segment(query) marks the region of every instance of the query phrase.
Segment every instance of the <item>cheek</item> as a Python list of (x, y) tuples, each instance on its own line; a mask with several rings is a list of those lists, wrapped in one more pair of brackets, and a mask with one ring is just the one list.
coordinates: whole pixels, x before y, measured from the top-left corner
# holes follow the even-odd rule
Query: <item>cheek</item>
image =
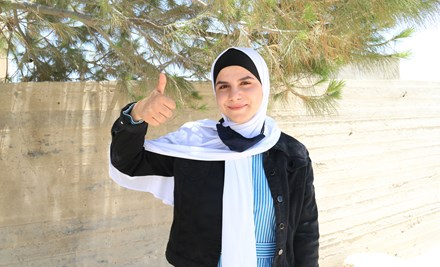
[(222, 110), (222, 106), (223, 106), (222, 104), (221, 97), (218, 95), (217, 94), (216, 101), (217, 107), (221, 112)]
[(225, 96), (224, 95), (223, 93), (219, 92), (217, 92), (216, 96), (216, 100), (217, 106), (221, 107), (223, 105)]
[(261, 89), (260, 89), (256, 90), (256, 91), (254, 95), (254, 99), (253, 97), (255, 103), (258, 103), (256, 104), (261, 105), (263, 101), (263, 94)]
[(262, 94), (259, 98), (259, 101), (258, 99), (260, 106), (263, 102), (263, 96)]

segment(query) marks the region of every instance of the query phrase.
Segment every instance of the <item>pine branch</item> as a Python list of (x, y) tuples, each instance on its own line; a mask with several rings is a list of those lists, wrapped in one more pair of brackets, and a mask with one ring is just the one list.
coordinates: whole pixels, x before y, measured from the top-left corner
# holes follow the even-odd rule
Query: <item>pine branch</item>
[[(406, 56), (405, 52), (388, 50), (400, 39), (408, 36), (410, 30), (388, 37), (384, 34), (403, 22), (412, 22), (413, 26), (423, 24), (426, 18), (434, 19), (440, 10), (440, 2), (436, 0), (342, 1), (268, 1), (264, 0), (246, 1), (204, 1), (200, 3), (172, 0), (133, 1), (127, 0), (112, 1), (58, 0), (33, 1), (15, 0), (0, 0), (2, 11), (0, 17), (3, 36), (9, 36), (8, 47), (21, 71), (14, 77), (19, 78), (29, 74), (29, 79), (41, 80), (48, 79), (70, 79), (69, 74), (78, 72), (82, 79), (116, 79), (133, 87), (133, 80), (145, 82), (160, 69), (179, 74), (169, 84), (180, 101), (189, 101), (194, 95), (182, 79), (190, 77), (206, 79), (213, 59), (227, 46), (247, 45), (256, 48), (266, 60), (271, 74), (271, 82), (275, 98), (287, 98), (291, 96), (301, 99), (311, 110), (328, 112), (340, 95), (342, 86), (330, 81), (325, 92), (315, 93), (316, 88), (321, 88), (343, 65), (356, 64), (368, 69), (372, 64), (381, 67), (396, 58)], [(41, 61), (47, 73), (38, 73), (24, 64), (21, 50), (23, 46), (27, 49), (27, 53)], [(36, 40), (45, 40), (49, 43), (47, 52), (42, 47)]]
[[(37, 14), (41, 14), (50, 15), (63, 18), (68, 18), (73, 19), (79, 21), (92, 28), (96, 25), (101, 25), (107, 23), (103, 21), (95, 19), (85, 14), (81, 13), (77, 11), (71, 11), (67, 10), (59, 9), (55, 7), (49, 7), (39, 4), (35, 4), (21, 1), (13, 0), (8, 1), (0, 0), (0, 4), (13, 9), (24, 10), (32, 12)], [(147, 19), (141, 18), (127, 18), (131, 21), (135, 22), (135, 21), (144, 23), (152, 26), (159, 29), (169, 26), (167, 25), (158, 25)]]
[(24, 9), (30, 11), (34, 13), (38, 16), (41, 14), (50, 15), (62, 18), (68, 18), (80, 21), (81, 22), (88, 27), (98, 32), (107, 42), (125, 63), (131, 66), (131, 68), (140, 72), (143, 72), (138, 65), (132, 63), (132, 59), (126, 56), (122, 48), (115, 46), (112, 40), (110, 35), (103, 30), (100, 25), (104, 23), (99, 20), (94, 19), (88, 16), (81, 13), (68, 11), (69, 10), (62, 10), (55, 8), (50, 8), (37, 4), (31, 4), (24, 2), (16, 1), (8, 2), (10, 1), (0, 1), (0, 5), (2, 2), (7, 4), (13, 8), (18, 9)]

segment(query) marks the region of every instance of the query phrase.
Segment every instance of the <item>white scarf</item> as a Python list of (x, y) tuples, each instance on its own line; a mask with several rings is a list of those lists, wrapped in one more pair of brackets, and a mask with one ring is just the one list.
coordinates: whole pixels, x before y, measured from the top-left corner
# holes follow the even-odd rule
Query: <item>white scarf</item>
[[(247, 54), (255, 64), (259, 74), (263, 90), (263, 98), (261, 106), (254, 117), (246, 123), (238, 124), (231, 121), (224, 115), (224, 127), (229, 126), (245, 137), (252, 137), (259, 134), (263, 125), (265, 138), (252, 147), (242, 152), (233, 152), (222, 142), (217, 133), (216, 127), (217, 121), (203, 120), (186, 123), (176, 131), (151, 141), (146, 140), (144, 146), (145, 150), (165, 155), (196, 160), (209, 161), (225, 160), (225, 175), (223, 199), (222, 224), (222, 266), (226, 267), (243, 266), (256, 266), (256, 248), (253, 207), (252, 162), (252, 156), (266, 151), (275, 145), (279, 138), (281, 133), (274, 120), (266, 116), (270, 86), (267, 66), (261, 56), (253, 50), (248, 48), (235, 48)], [(143, 176), (131, 177), (120, 172), (110, 164), (110, 175), (115, 182), (124, 187), (135, 190), (149, 192), (167, 204), (172, 205), (174, 185), (173, 177), (150, 176)], [(217, 60), (226, 50), (215, 60), (212, 70)]]

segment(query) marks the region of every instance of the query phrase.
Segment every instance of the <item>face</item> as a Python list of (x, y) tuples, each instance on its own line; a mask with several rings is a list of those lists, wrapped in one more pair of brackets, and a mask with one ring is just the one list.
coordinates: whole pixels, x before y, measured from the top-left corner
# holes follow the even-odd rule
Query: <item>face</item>
[(222, 69), (217, 76), (215, 87), (217, 105), (220, 111), (232, 121), (239, 124), (249, 121), (257, 112), (262, 102), (263, 94), (262, 86), (258, 79), (253, 74), (243, 67), (237, 66), (229, 66)]

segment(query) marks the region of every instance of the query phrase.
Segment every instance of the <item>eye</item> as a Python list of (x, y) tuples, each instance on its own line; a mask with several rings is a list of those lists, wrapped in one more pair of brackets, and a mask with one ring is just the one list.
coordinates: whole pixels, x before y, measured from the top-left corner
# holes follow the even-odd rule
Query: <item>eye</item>
[(246, 81), (243, 81), (242, 80), (241, 85), (248, 85), (252, 83), (250, 81), (244, 80)]
[(228, 88), (228, 85), (224, 84), (219, 85), (217, 86), (217, 90), (220, 90)]

